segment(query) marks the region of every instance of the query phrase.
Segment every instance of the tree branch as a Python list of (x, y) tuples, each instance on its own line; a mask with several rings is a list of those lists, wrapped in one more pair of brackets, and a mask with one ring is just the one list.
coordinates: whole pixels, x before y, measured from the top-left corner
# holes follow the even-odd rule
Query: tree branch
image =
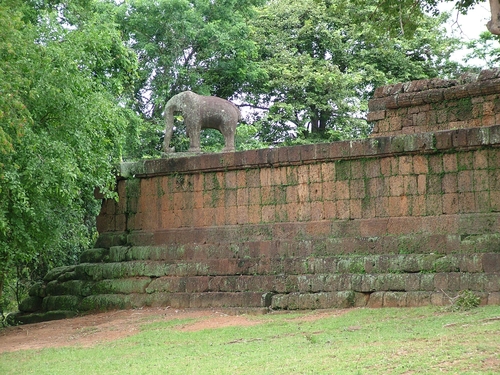
[(236, 106), (240, 108), (243, 107), (249, 107), (251, 108), (264, 110), (268, 111), (269, 109), (269, 107), (264, 107), (256, 105), (248, 104), (241, 104)]

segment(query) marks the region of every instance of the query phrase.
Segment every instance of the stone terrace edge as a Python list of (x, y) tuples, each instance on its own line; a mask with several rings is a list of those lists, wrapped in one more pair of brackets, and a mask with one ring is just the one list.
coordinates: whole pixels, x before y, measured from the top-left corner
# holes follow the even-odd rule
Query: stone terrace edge
[(195, 172), (211, 172), (305, 164), (311, 164), (324, 161), (347, 160), (381, 157), (415, 153), (438, 153), (500, 146), (500, 124), (487, 127), (471, 128), (391, 136), (383, 136), (366, 139), (314, 144), (289, 147), (260, 149), (227, 153), (211, 153), (120, 163), (118, 179), (137, 177), (139, 178), (175, 174), (185, 174)]

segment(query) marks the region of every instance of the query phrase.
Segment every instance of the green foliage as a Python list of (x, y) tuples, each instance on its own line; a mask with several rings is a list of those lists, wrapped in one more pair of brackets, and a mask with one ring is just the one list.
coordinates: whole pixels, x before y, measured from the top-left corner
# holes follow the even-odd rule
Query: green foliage
[(241, 123), (237, 128), (235, 140), (236, 148), (238, 151), (263, 148), (269, 146), (258, 138), (259, 133), (259, 129), (254, 122), (253, 124)]
[[(372, 0), (367, 2), (330, 0), (246, 0), (162, 0), (155, 2), (143, 0), (131, 0), (115, 6), (115, 20), (121, 27), (124, 37), (139, 57), (140, 78), (134, 88), (133, 108), (147, 121), (134, 127), (136, 132), (125, 152), (128, 158), (156, 157), (160, 155), (164, 124), (162, 114), (165, 102), (175, 94), (188, 89), (201, 94), (232, 98), (244, 107), (245, 125), (257, 131), (245, 145), (241, 137), (246, 130), (241, 131), (238, 142), (240, 149), (281, 144), (299, 144), (366, 137), (372, 128), (364, 121), (368, 98), (376, 87), (383, 84), (455, 74), (459, 67), (449, 61), (449, 56), (458, 46), (456, 40), (447, 38), (442, 25), (446, 18), (426, 16), (422, 9), (436, 4), (408, 3), (405, 11), (412, 25), (401, 32), (401, 14), (391, 2)], [(222, 144), (218, 132), (207, 131), (202, 147), (206, 151), (219, 150)], [(173, 143), (182, 151), (187, 141), (180, 122), (174, 133)], [(382, 15), (385, 21), (372, 22), (376, 15)]]
[[(150, 148), (151, 140), (162, 133), (164, 129), (162, 114), (165, 103), (172, 96), (182, 91), (189, 90), (206, 95), (214, 95), (225, 98), (233, 96), (258, 75), (259, 70), (253, 59), (256, 53), (255, 43), (249, 36), (251, 32), (246, 20), (253, 15), (253, 6), (264, 2), (260, 0), (221, 0), (217, 1), (203, 0), (161, 0), (154, 2), (147, 0), (131, 0), (120, 5), (116, 20), (121, 26), (125, 38), (138, 55), (140, 63), (140, 79), (135, 87), (134, 96), (134, 107), (147, 121), (147, 128), (140, 129), (140, 137), (146, 139), (145, 144), (149, 147), (138, 147), (132, 156), (139, 157), (146, 155), (158, 157), (161, 147)], [(173, 143), (183, 144), (183, 133), (175, 131)], [(211, 140), (204, 146), (208, 149), (213, 149), (211, 142), (218, 143)]]
[(465, 290), (460, 292), (457, 296), (453, 298), (449, 298), (451, 303), (451, 304), (447, 309), (450, 311), (467, 311), (476, 308), (480, 305), (480, 298), (473, 292), (469, 290)]
[[(374, 0), (367, 18), (364, 17), (360, 20), (371, 23), (377, 29), (386, 31), (390, 30), (392, 35), (401, 34), (412, 34), (420, 27), (420, 23), (427, 14), (438, 15), (439, 11), (438, 7), (439, 3), (450, 2), (455, 3), (455, 8), (463, 14), (476, 5), (483, 2), (482, 0), (401, 0), (397, 1), (389, 0)], [(361, 0), (353, 0), (357, 6), (362, 6), (366, 3)]]
[(498, 67), (500, 60), (500, 38), (498, 35), (494, 35), (489, 32), (484, 32), (480, 34), (479, 39), (472, 40), (467, 43), (467, 47), (470, 51), (466, 57), (466, 60), (470, 62), (471, 60), (476, 59), (480, 61), (488, 68), (493, 68)]
[(353, 90), (359, 78), (357, 74), (343, 74), (346, 70), (343, 53), (339, 50), (344, 47), (342, 29), (336, 27), (335, 20), (336, 16), (330, 17), (324, 1), (273, 1), (260, 11), (259, 16), (253, 23), (256, 40), (260, 47), (260, 65), (266, 73), (265, 78), (254, 85), (255, 89), (248, 93), (252, 101), (271, 104), (267, 115), (262, 121), (264, 139), (269, 142), (279, 142), (295, 137), (296, 132), (303, 134), (324, 132), (332, 118), (344, 118), (351, 108), (349, 101), (353, 94)]
[(459, 66), (449, 61), (450, 54), (458, 45), (457, 40), (448, 38), (442, 26), (446, 18), (420, 15), (418, 24), (410, 34), (400, 34), (392, 32), (400, 26), (396, 21), (386, 31), (369, 20), (377, 5), (377, 1), (366, 2), (325, 0), (273, 0), (259, 10), (259, 16), (251, 21), (255, 42), (259, 47), (258, 65), (263, 72), (245, 93), (245, 99), (258, 108), (268, 107), (268, 111), (257, 120), (261, 139), (268, 143), (305, 143), (367, 137), (371, 129), (363, 118), (367, 108), (367, 102), (374, 88), (383, 84), (442, 76), (450, 76), (457, 72)]
[(112, 167), (120, 161), (124, 140), (129, 130), (129, 120), (136, 116), (121, 105), (135, 78), (137, 66), (136, 55), (122, 43), (120, 33), (109, 20), (109, 15), (100, 2), (88, 1), (74, 4), (61, 12), (58, 2), (40, 2), (38, 10), (22, 0), (0, 2), (0, 21), (2, 25), (0, 41), (0, 74), (9, 78), (0, 77), (0, 145), (0, 190), (2, 198), (0, 202), (0, 284), (18, 280), (15, 270), (22, 270), (27, 279), (39, 278), (52, 266), (76, 262), (80, 251), (88, 246), (95, 238), (94, 220), (99, 208), (99, 202), (94, 199), (93, 192), (96, 187), (109, 196), (113, 194), (115, 179)]

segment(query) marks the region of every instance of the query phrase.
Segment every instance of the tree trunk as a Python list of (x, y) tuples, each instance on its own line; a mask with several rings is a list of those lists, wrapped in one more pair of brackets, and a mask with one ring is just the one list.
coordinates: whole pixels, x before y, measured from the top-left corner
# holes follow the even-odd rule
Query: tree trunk
[(317, 110), (317, 109), (313, 107), (312, 112), (311, 119), (311, 133), (321, 133), (325, 132), (326, 128), (327, 122), (329, 119), (331, 114), (327, 111)]
[(319, 132), (319, 114), (317, 110), (315, 109), (313, 109), (311, 119), (311, 133), (315, 133)]
[(500, 35), (500, 0), (489, 0), (491, 13), (491, 20), (487, 23), (487, 27), (488, 29), (491, 33), (496, 35)]

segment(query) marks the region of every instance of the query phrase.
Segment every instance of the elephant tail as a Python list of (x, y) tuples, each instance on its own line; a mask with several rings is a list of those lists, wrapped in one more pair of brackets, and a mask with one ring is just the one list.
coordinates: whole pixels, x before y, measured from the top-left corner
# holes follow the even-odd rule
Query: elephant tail
[(231, 102), (229, 102), (233, 105), (237, 112), (238, 116), (238, 123), (242, 121), (243, 118), (242, 113), (239, 107), (233, 103)]

